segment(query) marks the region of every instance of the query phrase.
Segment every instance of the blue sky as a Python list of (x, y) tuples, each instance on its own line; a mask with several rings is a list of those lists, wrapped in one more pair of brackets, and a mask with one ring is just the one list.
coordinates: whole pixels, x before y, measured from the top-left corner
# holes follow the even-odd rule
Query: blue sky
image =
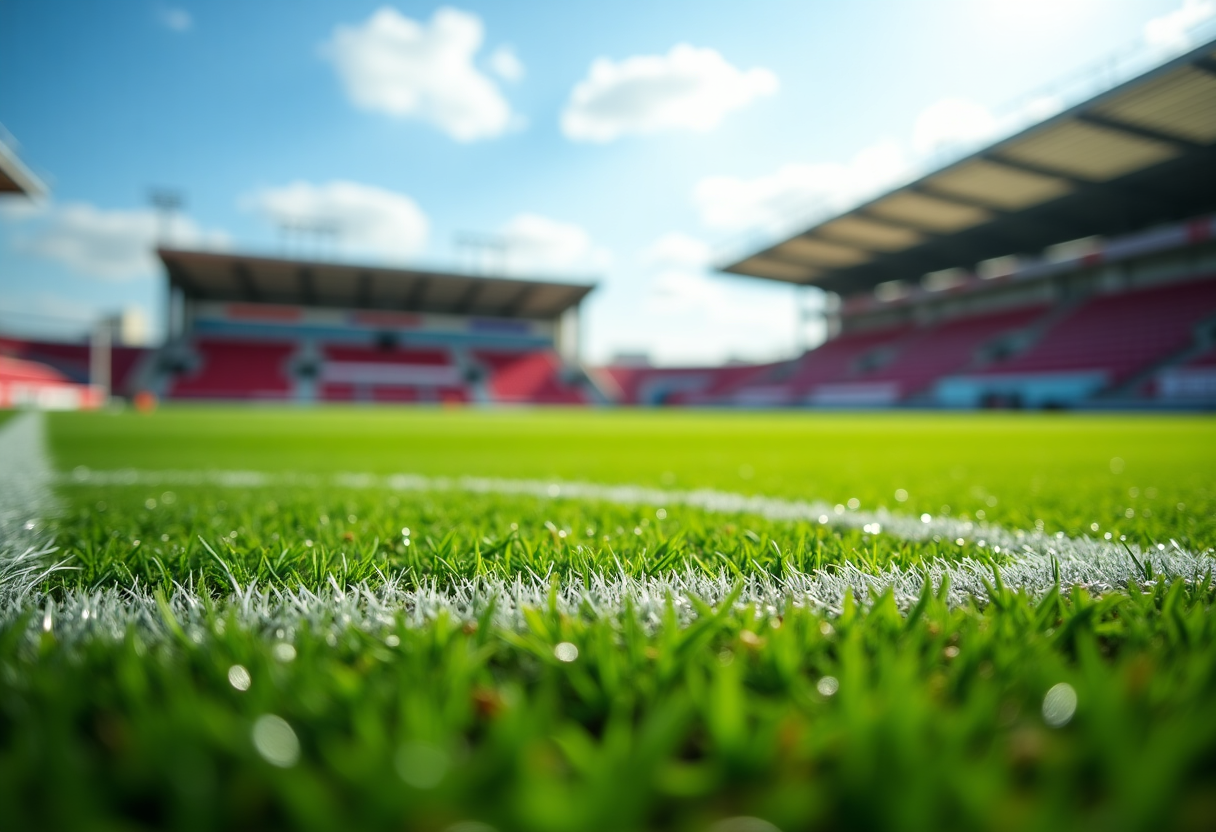
[[(788, 356), (800, 339), (797, 304), (817, 302), (787, 287), (714, 274), (706, 264), (741, 240), (773, 228), (814, 203), (840, 204), (1068, 101), (1042, 88), (1120, 49), (1137, 48), (1136, 61), (1163, 58), (1186, 45), (1188, 26), (1211, 27), (1216, 0), (920, 0), (839, 2), (460, 3), (174, 2), (0, 2), (0, 122), (19, 141), (21, 157), (50, 184), (51, 198), (37, 205), (0, 204), (0, 327), (71, 330), (55, 323), (133, 305), (143, 308), (155, 332), (161, 326), (161, 278), (148, 254), (157, 231), (147, 192), (155, 185), (179, 190), (187, 203), (172, 232), (175, 242), (379, 262), (474, 268), (475, 255), (454, 245), (460, 234), (495, 234), (508, 244), (502, 267), (513, 273), (599, 281), (584, 313), (584, 353), (595, 362), (620, 351), (647, 352), (665, 364)], [(337, 242), (282, 236), (284, 222), (324, 222), (341, 230)]]

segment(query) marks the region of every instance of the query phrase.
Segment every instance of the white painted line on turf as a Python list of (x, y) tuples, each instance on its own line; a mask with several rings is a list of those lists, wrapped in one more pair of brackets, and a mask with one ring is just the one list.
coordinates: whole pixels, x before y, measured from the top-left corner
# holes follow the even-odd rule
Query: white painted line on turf
[(54, 511), (56, 504), (53, 489), (56, 477), (45, 451), (44, 418), (40, 411), (28, 411), (16, 415), (0, 426), (0, 602), (24, 596), (31, 586), (44, 576), (49, 568), (48, 559), (54, 549), (44, 534), (41, 522)]
[[(249, 471), (154, 471), (130, 469), (104, 471), (76, 468), (66, 481), (82, 484), (167, 486), (208, 484), (242, 487), (281, 485), (318, 486), (327, 485), (359, 489), (382, 488), (400, 491), (449, 491), (605, 502), (623, 506), (684, 506), (723, 514), (753, 514), (770, 520), (812, 522), (920, 542), (933, 541), (944, 547), (974, 545), (1002, 556), (1001, 577), (1008, 585), (1046, 591), (1053, 585), (1057, 569), (1062, 583), (1108, 588), (1145, 578), (1140, 565), (1150, 558), (1154, 569), (1168, 576), (1193, 577), (1216, 565), (1212, 551), (1190, 553), (1173, 541), (1143, 550), (1137, 545), (1125, 546), (1121, 541), (1066, 537), (1062, 532), (1053, 535), (1038, 531), (1011, 531), (997, 525), (979, 524), (947, 517), (897, 515), (883, 510), (875, 512), (845, 509), (843, 505), (719, 491), (714, 489), (676, 490), (640, 486), (475, 477), (430, 477), (413, 474), (271, 474)], [(942, 573), (983, 594), (983, 581), (971, 573), (982, 573), (981, 578), (993, 579), (992, 567), (985, 562), (965, 558), (942, 561)], [(889, 571), (868, 577), (886, 586), (905, 583), (903, 578)], [(868, 574), (849, 564), (843, 571), (855, 570), (859, 582)], [(913, 582), (923, 582), (922, 570), (913, 570)]]

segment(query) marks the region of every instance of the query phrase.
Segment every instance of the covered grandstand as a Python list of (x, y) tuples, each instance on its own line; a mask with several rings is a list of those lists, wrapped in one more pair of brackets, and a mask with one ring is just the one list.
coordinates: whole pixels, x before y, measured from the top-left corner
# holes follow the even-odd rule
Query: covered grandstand
[(133, 384), (166, 398), (314, 402), (409, 402), (592, 403), (604, 399), (597, 386), (581, 368), (578, 359), (578, 308), (593, 286), (255, 256), (236, 253), (160, 249), (169, 287), (169, 333), (164, 347), (149, 359)]
[(938, 170), (723, 264), (724, 272), (824, 289), (829, 295), (829, 341), (790, 362), (749, 369), (693, 370), (613, 368), (626, 399), (638, 403), (679, 402), (694, 404), (865, 406), (1183, 406), (1216, 404), (1216, 375), (1211, 358), (1216, 329), (1216, 43), (1210, 43)]

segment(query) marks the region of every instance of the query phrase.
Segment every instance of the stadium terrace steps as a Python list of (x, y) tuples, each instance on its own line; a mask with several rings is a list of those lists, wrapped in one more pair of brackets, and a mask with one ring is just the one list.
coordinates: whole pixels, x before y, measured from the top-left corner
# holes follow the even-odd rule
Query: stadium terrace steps
[(857, 376), (862, 369), (859, 365), (866, 359), (896, 348), (904, 341), (913, 335), (914, 329), (909, 326), (899, 326), (876, 331), (845, 333), (807, 353), (799, 361), (798, 368), (787, 383), (791, 401), (801, 401), (812, 395), (818, 386), (849, 380)]
[(292, 395), (294, 386), (287, 367), (288, 361), (299, 346), (293, 342), (249, 341), (200, 338), (193, 343), (193, 348), (199, 358), (199, 366), (172, 380), (168, 387), (168, 395), (174, 398), (257, 399), (284, 400)]
[(1094, 297), (1080, 304), (1050, 327), (1039, 340), (1023, 353), (976, 370), (972, 375), (1013, 375), (1091, 370), (1104, 373), (1107, 387), (1116, 387), (1128, 381), (1138, 372), (1187, 348), (1194, 338), (1193, 330), (1203, 319), (1216, 313), (1216, 279), (1207, 278), (1202, 280)]
[(898, 398), (904, 399), (924, 391), (943, 375), (962, 370), (973, 363), (981, 347), (1013, 332), (1027, 328), (1046, 313), (1048, 306), (1038, 305), (1028, 308), (956, 319), (933, 326), (917, 334), (901, 345), (900, 351), (888, 364), (862, 377), (866, 383), (886, 382), (895, 385)]
[(560, 357), (555, 353), (548, 350), (522, 354), (514, 362), (504, 362), (490, 378), (489, 387), (494, 399), (502, 402), (548, 404), (587, 404), (592, 400), (581, 387), (568, 381), (563, 377), (565, 369)]

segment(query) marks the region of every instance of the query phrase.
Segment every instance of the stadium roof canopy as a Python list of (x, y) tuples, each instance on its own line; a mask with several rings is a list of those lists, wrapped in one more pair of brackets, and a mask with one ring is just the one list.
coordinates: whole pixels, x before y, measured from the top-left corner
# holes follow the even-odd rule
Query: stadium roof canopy
[(166, 268), (171, 286), (179, 288), (187, 298), (200, 300), (397, 311), (506, 318), (553, 319), (578, 304), (595, 286), (518, 280), (420, 270), (315, 262), (227, 253), (157, 249)]
[(37, 176), (30, 171), (4, 142), (0, 141), (0, 194), (14, 193), (32, 197), (42, 196), (47, 192), (46, 187)]
[(1119, 234), (1216, 210), (1216, 41), (1210, 43), (980, 151), (722, 268), (727, 272), (822, 288), (845, 295), (870, 289), (885, 281), (918, 279), (922, 274), (1011, 254), (1036, 253), (1052, 245), (1089, 236)]

